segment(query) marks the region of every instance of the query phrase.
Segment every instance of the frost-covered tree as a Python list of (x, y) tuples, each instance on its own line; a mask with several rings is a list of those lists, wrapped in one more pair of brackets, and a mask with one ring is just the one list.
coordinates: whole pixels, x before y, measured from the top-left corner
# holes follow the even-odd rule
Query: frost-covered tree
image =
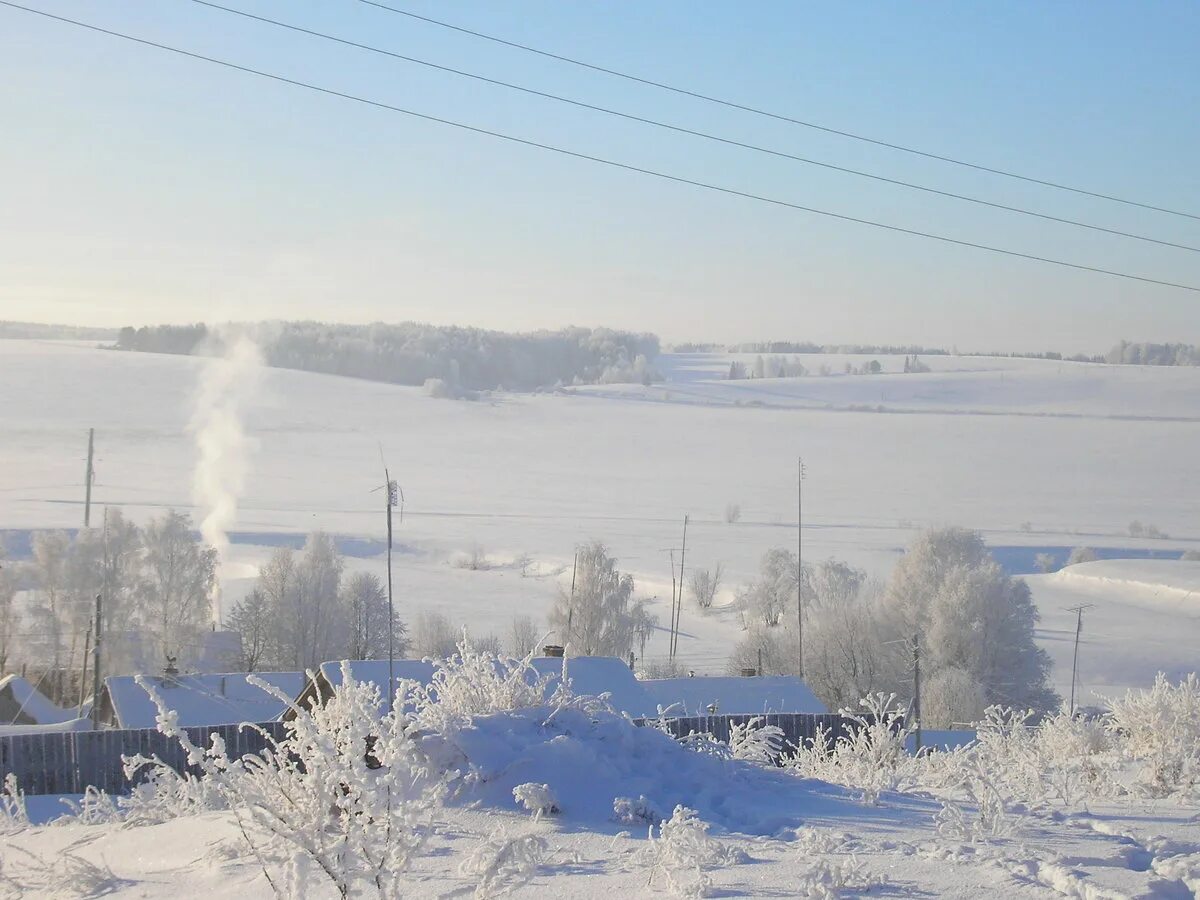
[(143, 575), (137, 600), (138, 618), (143, 630), (151, 640), (163, 662), (195, 657), (199, 651), (202, 633), (211, 625), (211, 601), (216, 581), (217, 551), (194, 540), (190, 516), (170, 510), (159, 519), (151, 520), (143, 530)]
[(1090, 547), (1080, 546), (1072, 549), (1067, 561), (1067, 566), (1072, 565), (1095, 561), (1099, 558), (1096, 551)]
[(881, 689), (887, 673), (885, 648), (882, 642), (882, 617), (879, 586), (867, 577), (866, 572), (834, 559), (827, 559), (804, 571), (806, 601), (804, 631), (804, 677), (811, 689), (831, 709), (854, 705), (859, 699)]
[(386, 589), (377, 575), (360, 571), (349, 578), (343, 588), (341, 600), (342, 614), (348, 616), (348, 644), (345, 650), (348, 659), (379, 659), (389, 657), (389, 635), (396, 656), (402, 656), (407, 648), (408, 638), (404, 624), (397, 615), (390, 622)]
[(1038, 553), (1035, 557), (1035, 564), (1040, 573), (1049, 573), (1054, 571), (1057, 566), (1057, 561), (1055, 556), (1050, 553)]
[(409, 651), (412, 656), (419, 658), (448, 659), (455, 653), (457, 643), (462, 637), (462, 633), (441, 613), (426, 610), (419, 612), (414, 620)]
[(631, 608), (631, 625), (634, 639), (638, 642), (638, 659), (644, 659), (646, 645), (649, 639), (658, 628), (659, 620), (657, 615), (649, 611), (647, 603), (644, 599), (638, 599)]
[(779, 624), (789, 606), (794, 610), (797, 600), (797, 567), (795, 554), (782, 548), (775, 548), (766, 552), (761, 560), (759, 577), (742, 588), (737, 597), (738, 608), (744, 628), (756, 623), (771, 627)]
[(632, 576), (620, 572), (616, 567), (616, 561), (602, 542), (594, 541), (579, 549), (574, 595), (561, 587), (549, 617), (549, 623), (574, 655), (627, 657), (634, 639), (633, 619), (631, 607), (634, 582)]
[[(1052, 710), (1061, 701), (1047, 683), (1051, 664), (1047, 654), (1034, 643), (1034, 631), (1039, 615), (1025, 582), (1009, 577), (992, 559), (979, 533), (959, 528), (932, 529), (921, 534), (897, 564), (883, 598), (885, 625), (892, 639), (907, 639), (916, 634), (922, 642), (923, 671), (930, 680), (945, 668), (961, 669), (972, 677), (981, 689), (985, 706), (995, 704), (1040, 710)], [(901, 653), (894, 659), (893, 682), (896, 690), (909, 694), (908, 659)], [(950, 709), (947, 714), (955, 721), (970, 720), (972, 709)]]

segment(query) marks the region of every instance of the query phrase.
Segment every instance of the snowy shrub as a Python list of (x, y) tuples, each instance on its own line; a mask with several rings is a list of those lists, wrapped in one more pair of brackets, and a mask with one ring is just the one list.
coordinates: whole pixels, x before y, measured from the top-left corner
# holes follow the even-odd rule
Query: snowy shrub
[(820, 829), (810, 826), (804, 826), (795, 831), (798, 850), (805, 856), (816, 856), (836, 852), (848, 843), (848, 836), (830, 831)]
[(692, 751), (721, 759), (732, 759), (732, 754), (729, 744), (718, 740), (712, 735), (706, 732), (690, 732), (689, 734), (678, 739), (679, 744)]
[(662, 821), (662, 815), (656, 806), (644, 795), (640, 795), (636, 800), (628, 797), (616, 797), (613, 802), (614, 821), (624, 824), (654, 825)]
[(652, 886), (656, 885), (676, 896), (688, 898), (707, 897), (711, 887), (711, 880), (705, 870), (715, 867), (732, 865), (744, 861), (743, 855), (708, 836), (708, 825), (699, 819), (695, 811), (678, 805), (671, 818), (659, 824), (659, 837), (654, 836), (654, 826), (650, 827), (648, 836), (649, 844), (638, 856), (638, 861), (650, 870), (648, 884)]
[(25, 801), (25, 793), (19, 788), (15, 774), (10, 772), (5, 776), (0, 794), (0, 828), (5, 832), (17, 831), (26, 827), (30, 824)]
[(835, 900), (843, 896), (842, 891), (849, 891), (856, 895), (868, 892), (873, 887), (885, 884), (886, 880), (881, 876), (870, 875), (863, 864), (854, 855), (846, 859), (834, 861), (820, 860), (813, 864), (801, 875), (795, 886), (795, 896), (809, 900)]
[(325, 876), (342, 898), (372, 888), (379, 897), (398, 895), (400, 878), (427, 839), (430, 813), (440, 798), (442, 785), (416, 747), (410, 683), (403, 682), (394, 702), (394, 712), (384, 714), (378, 686), (355, 681), (347, 663), (342, 664), (342, 681), (326, 704), (303, 709), (271, 684), (251, 676), (249, 681), (287, 704), (294, 714), (285, 740), (272, 741), (262, 754), (231, 763), (217, 735), (208, 750), (195, 747), (152, 687), (142, 683), (159, 709), (158, 730), (177, 739), (191, 764), (201, 770), (201, 777), (178, 775), (156, 759), (127, 759), (127, 770), (150, 769), (150, 780), (136, 790), (126, 816), (146, 821), (223, 805), (231, 810), (251, 855), (256, 859), (277, 896), (291, 896), (288, 886), (299, 867)]
[(79, 801), (64, 799), (63, 802), (70, 811), (69, 815), (55, 820), (53, 824), (63, 824), (103, 825), (119, 821), (124, 817), (116, 800), (103, 791), (89, 784)]
[[(115, 893), (129, 883), (116, 876), (105, 863), (95, 864), (68, 850), (58, 852), (48, 859), (13, 847), (11, 852), (0, 863), (0, 889), (7, 888), (12, 892), (0, 891), (3, 896), (22, 897), (34, 892), (53, 897), (97, 897)], [(16, 859), (19, 853), (22, 865), (19, 871), (11, 871), (5, 866)]]
[(488, 570), (491, 566), (484, 549), (477, 544), (473, 544), (469, 550), (456, 553), (452, 558), (452, 565), (456, 568), (474, 571)]
[[(435, 670), (428, 689), (417, 689), (417, 714), (421, 727), (442, 735), (450, 735), (468, 725), (472, 716), (547, 705), (546, 691), (553, 676), (540, 674), (531, 664), (532, 654), (521, 659), (501, 656), (475, 648), (465, 637), (457, 644), (457, 653), (447, 659), (435, 661)], [(560, 682), (559, 691), (564, 690), (564, 683)]]
[(741, 508), (740, 504), (734, 503), (727, 503), (724, 512), (724, 521), (729, 524), (736, 524), (741, 519)]
[(728, 743), (732, 758), (773, 765), (781, 756), (785, 738), (784, 732), (777, 726), (763, 725), (761, 717), (756, 717), (743, 724), (732, 724)]
[(1120, 738), (1125, 755), (1144, 764), (1139, 777), (1139, 786), (1154, 796), (1166, 796), (1178, 790), (1187, 790), (1200, 784), (1200, 680), (1194, 672), (1176, 685), (1171, 684), (1163, 673), (1159, 673), (1151, 689), (1129, 692), (1121, 700), (1109, 700), (1109, 730)]
[(702, 609), (710, 609), (713, 605), (723, 577), (723, 568), (719, 562), (713, 570), (697, 568), (693, 570), (689, 582), (690, 591), (697, 606)]
[(549, 785), (532, 782), (527, 782), (514, 788), (512, 792), (515, 800), (527, 810), (533, 814), (534, 821), (539, 820), (542, 815), (558, 814), (560, 810), (555, 797)]
[(850, 734), (832, 742), (824, 729), (819, 728), (811, 746), (800, 749), (785, 762), (801, 775), (820, 779), (860, 790), (863, 803), (877, 806), (882, 792), (897, 789), (915, 774), (914, 765), (906, 750), (907, 740), (914, 728), (903, 724), (903, 709), (893, 706), (895, 695), (872, 694), (860, 700), (861, 714), (848, 709), (841, 710), (841, 714), (856, 723)]
[(532, 834), (511, 836), (501, 827), (488, 838), (473, 848), (460, 865), (458, 870), (460, 875), (477, 879), (473, 895), (478, 900), (500, 896), (512, 892), (531, 881), (545, 858), (548, 848), (547, 842), (542, 837)]

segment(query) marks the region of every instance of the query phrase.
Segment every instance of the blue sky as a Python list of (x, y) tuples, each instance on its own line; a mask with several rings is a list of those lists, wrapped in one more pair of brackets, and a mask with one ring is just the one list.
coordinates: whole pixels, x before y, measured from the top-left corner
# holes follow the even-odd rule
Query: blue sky
[[(822, 341), (918, 342), (981, 349), (1102, 350), (1119, 338), (1200, 340), (1200, 295), (952, 247), (621, 172), (268, 82), (0, 7), (0, 186), (0, 318), (116, 324), (206, 319), (309, 318), (349, 321), (413, 319), (514, 329), (593, 323), (656, 331), (669, 340), (808, 339)], [(568, 3), (405, 3), (393, 5), (647, 77), (901, 144), (1200, 214), (1200, 53), (1200, 5), (1189, 3), (824, 4)], [(30, 6), (423, 112), (729, 187), (977, 242), (1190, 284), (1200, 284), (1200, 256), (955, 202), (691, 138), (487, 86), (244, 20), (182, 0), (25, 0)], [(780, 150), (1123, 230), (1200, 246), (1200, 223), (1054, 191), (898, 153), (662, 92), (505, 48), (346, 0), (225, 0), (231, 6), (455, 67)]]

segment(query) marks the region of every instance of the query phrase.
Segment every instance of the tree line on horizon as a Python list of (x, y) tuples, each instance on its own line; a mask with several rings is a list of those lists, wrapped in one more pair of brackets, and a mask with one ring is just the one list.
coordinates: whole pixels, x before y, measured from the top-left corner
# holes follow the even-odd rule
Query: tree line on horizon
[[(355, 325), (307, 322), (270, 322), (246, 327), (257, 340), (267, 365), (414, 386), (437, 381), (449, 386), (450, 392), (501, 389), (528, 391), (585, 383), (647, 382), (660, 379), (652, 365), (660, 349), (657, 335), (602, 328), (575, 327), (520, 333), (415, 323)], [(122, 327), (112, 348), (119, 350), (194, 355), (220, 353), (223, 342), (220, 332), (199, 324)]]

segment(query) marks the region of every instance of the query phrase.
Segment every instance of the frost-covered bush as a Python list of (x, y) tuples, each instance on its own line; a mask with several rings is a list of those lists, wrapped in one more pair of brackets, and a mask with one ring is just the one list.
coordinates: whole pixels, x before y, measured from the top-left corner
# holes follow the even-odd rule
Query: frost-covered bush
[(832, 742), (827, 731), (820, 727), (811, 745), (799, 750), (785, 762), (801, 775), (820, 779), (860, 790), (863, 803), (877, 806), (882, 792), (898, 789), (915, 775), (915, 767), (906, 750), (906, 741), (913, 731), (912, 726), (904, 725), (902, 709), (894, 705), (895, 695), (872, 694), (860, 700), (861, 713), (848, 709), (841, 710), (841, 715), (850, 718), (856, 724), (849, 734)]
[[(920, 761), (920, 779), (925, 785), (949, 790), (977, 804), (981, 819), (999, 818), (990, 810), (1015, 804), (1038, 805), (1055, 802), (1070, 806), (1094, 798), (1108, 797), (1115, 791), (1115, 761), (1110, 742), (1102, 724), (1061, 712), (1037, 725), (1032, 724), (1034, 713), (996, 706), (988, 708), (977, 727), (976, 740), (966, 747), (950, 753), (932, 753)], [(981, 826), (983, 836), (997, 836), (995, 828), (986, 820)]]
[(533, 834), (511, 835), (502, 827), (471, 850), (459, 866), (459, 874), (477, 880), (473, 896), (479, 900), (509, 894), (532, 880), (547, 854), (548, 845), (545, 839)]
[(0, 897), (22, 897), (33, 893), (55, 897), (98, 897), (116, 893), (128, 883), (116, 876), (105, 863), (96, 864), (67, 850), (60, 851), (47, 858), (13, 847), (0, 862)]
[(780, 757), (783, 750), (785, 738), (784, 732), (777, 726), (762, 724), (761, 717), (756, 717), (743, 724), (732, 724), (728, 743), (732, 758), (773, 765)]
[(554, 794), (549, 785), (532, 782), (528, 782), (517, 786), (513, 790), (513, 796), (517, 803), (533, 814), (534, 821), (539, 820), (542, 815), (548, 815), (560, 813), (560, 809)]
[[(457, 644), (457, 652), (447, 659), (435, 661), (435, 670), (428, 689), (417, 688), (417, 717), (422, 728), (444, 735), (450, 735), (469, 724), (471, 717), (512, 710), (545, 706), (547, 702), (547, 690), (553, 676), (540, 674), (531, 664), (532, 655), (519, 659), (494, 654), (476, 648), (465, 637)], [(569, 686), (560, 681), (559, 691), (569, 691)]]
[(857, 895), (869, 892), (872, 887), (886, 885), (886, 879), (881, 876), (870, 874), (863, 863), (852, 855), (846, 859), (836, 860), (818, 860), (802, 873), (795, 886), (794, 896), (811, 900), (835, 900), (843, 896), (843, 889)]
[(216, 734), (207, 750), (195, 746), (151, 686), (142, 683), (159, 709), (158, 730), (177, 739), (200, 776), (177, 775), (158, 759), (135, 758), (127, 761), (127, 769), (149, 771), (150, 778), (135, 794), (126, 813), (141, 821), (223, 805), (233, 813), (250, 854), (257, 860), (277, 896), (286, 896), (297, 867), (322, 873), (342, 897), (367, 891), (383, 898), (398, 895), (399, 880), (429, 835), (429, 816), (442, 792), (442, 779), (429, 768), (415, 741), (417, 725), (411, 713), (413, 684), (402, 683), (391, 712), (385, 714), (377, 685), (355, 681), (347, 663), (342, 664), (342, 681), (326, 704), (303, 709), (271, 684), (251, 676), (252, 683), (288, 704), (294, 714), (285, 739), (273, 742), (262, 754), (231, 761)]
[(649, 870), (648, 885), (657, 885), (677, 897), (698, 898), (707, 896), (711, 888), (711, 879), (706, 873), (707, 869), (744, 862), (744, 855), (723, 845), (708, 835), (708, 824), (700, 820), (695, 811), (678, 805), (671, 818), (658, 825), (659, 834), (656, 839), (653, 825), (649, 830), (647, 847), (639, 854), (638, 861)]
[(614, 821), (624, 824), (654, 825), (662, 821), (662, 815), (656, 805), (644, 795), (639, 795), (636, 799), (625, 797), (616, 797), (613, 802), (613, 817)]
[(1138, 786), (1153, 795), (1165, 796), (1179, 790), (1190, 790), (1200, 785), (1200, 680), (1194, 672), (1177, 684), (1171, 684), (1163, 673), (1159, 673), (1152, 688), (1141, 691), (1129, 691), (1123, 699), (1109, 700), (1109, 729), (1119, 740), (1125, 756), (1143, 763)]
[(15, 774), (10, 772), (4, 777), (3, 786), (0, 790), (0, 833), (21, 830), (29, 825), (29, 821), (24, 792), (19, 788)]

